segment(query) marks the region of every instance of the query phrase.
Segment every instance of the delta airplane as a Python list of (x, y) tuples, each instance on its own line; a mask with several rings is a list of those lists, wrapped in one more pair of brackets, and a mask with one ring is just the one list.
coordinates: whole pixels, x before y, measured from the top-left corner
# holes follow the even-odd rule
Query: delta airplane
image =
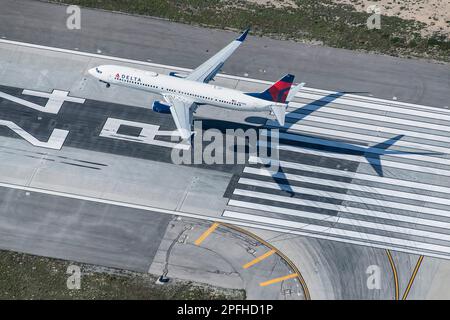
[(280, 125), (284, 126), (286, 109), (289, 102), (305, 83), (300, 84), (293, 87), (294, 75), (288, 74), (275, 83), (263, 92), (249, 93), (208, 84), (221, 69), (225, 62), (245, 39), (249, 31), (247, 28), (240, 36), (186, 76), (173, 72), (168, 75), (126, 67), (113, 65), (102, 65), (91, 69), (87, 72), (110, 88), (111, 84), (143, 90), (162, 95), (164, 102), (154, 101), (152, 107), (154, 111), (162, 113), (171, 113), (182, 140), (189, 139), (192, 133), (191, 129), (193, 118), (193, 114), (199, 105), (208, 105), (235, 110), (246, 111), (272, 111)]

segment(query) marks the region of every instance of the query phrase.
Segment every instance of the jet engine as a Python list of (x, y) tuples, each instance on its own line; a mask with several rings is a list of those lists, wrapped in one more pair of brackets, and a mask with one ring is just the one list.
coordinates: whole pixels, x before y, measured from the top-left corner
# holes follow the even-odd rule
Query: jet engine
[(170, 113), (170, 106), (166, 104), (159, 101), (154, 101), (152, 105), (153, 112), (154, 111), (160, 113)]

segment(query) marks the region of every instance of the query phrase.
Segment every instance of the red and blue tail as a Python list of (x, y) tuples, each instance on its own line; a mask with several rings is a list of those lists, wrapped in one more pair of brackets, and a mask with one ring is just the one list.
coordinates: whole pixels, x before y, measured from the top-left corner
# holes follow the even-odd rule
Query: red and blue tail
[(246, 93), (248, 95), (265, 100), (274, 102), (285, 103), (290, 89), (294, 80), (295, 76), (291, 74), (287, 74), (282, 78), (266, 90), (262, 92), (258, 93)]

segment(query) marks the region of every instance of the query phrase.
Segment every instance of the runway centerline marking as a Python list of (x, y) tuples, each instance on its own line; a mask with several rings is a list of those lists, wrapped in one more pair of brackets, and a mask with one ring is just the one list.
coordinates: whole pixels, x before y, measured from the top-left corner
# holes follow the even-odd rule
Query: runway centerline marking
[(252, 266), (267, 258), (275, 253), (276, 251), (272, 249), (272, 250), (269, 251), (251, 261), (243, 265), (243, 268), (246, 269), (247, 269)]
[(215, 222), (194, 242), (197, 246), (201, 244), (210, 234), (216, 230), (219, 225), (219, 223)]
[(296, 278), (298, 275), (295, 273), (292, 274), (276, 278), (260, 283), (260, 286), (267, 286), (272, 284), (281, 282), (289, 279)]

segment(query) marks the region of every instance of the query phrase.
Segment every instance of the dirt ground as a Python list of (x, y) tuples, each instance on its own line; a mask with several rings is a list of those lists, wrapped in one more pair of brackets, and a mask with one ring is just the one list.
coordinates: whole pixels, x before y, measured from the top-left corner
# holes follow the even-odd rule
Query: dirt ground
[(441, 32), (450, 36), (450, 0), (380, 0), (376, 1), (358, 0), (333, 0), (335, 3), (350, 4), (358, 11), (366, 11), (370, 5), (377, 5), (381, 10), (381, 15), (396, 16), (405, 19), (410, 19), (419, 21), (424, 23), (428, 26), (423, 31), (423, 35), (428, 35), (434, 32)]
[[(381, 10), (381, 15), (396, 16), (405, 19), (417, 20), (426, 24), (427, 26), (423, 31), (424, 36), (430, 35), (434, 32), (440, 32), (450, 36), (450, 0), (378, 0), (374, 1), (362, 0), (331, 0), (339, 4), (347, 4), (351, 5), (358, 11), (365, 12), (370, 5), (377, 5)], [(287, 6), (292, 7), (297, 7), (296, 0), (246, 0), (260, 5), (273, 5), (278, 8)]]

